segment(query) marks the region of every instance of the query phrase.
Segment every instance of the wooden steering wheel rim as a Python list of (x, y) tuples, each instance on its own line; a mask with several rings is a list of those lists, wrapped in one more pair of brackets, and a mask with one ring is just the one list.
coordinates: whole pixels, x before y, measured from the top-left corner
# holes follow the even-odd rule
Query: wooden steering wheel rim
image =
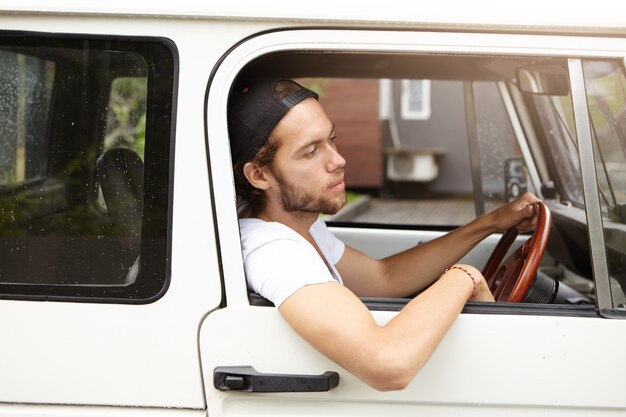
[(496, 301), (521, 302), (525, 299), (535, 277), (541, 260), (546, 248), (551, 224), (551, 214), (545, 203), (537, 202), (534, 207), (538, 216), (535, 232), (524, 244), (503, 262), (504, 257), (516, 238), (518, 233), (514, 226), (505, 232), (487, 261), (483, 274)]

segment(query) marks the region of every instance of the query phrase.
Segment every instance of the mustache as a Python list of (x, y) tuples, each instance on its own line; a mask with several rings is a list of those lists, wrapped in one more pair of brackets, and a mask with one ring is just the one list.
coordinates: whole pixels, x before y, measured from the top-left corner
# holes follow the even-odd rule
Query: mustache
[(327, 183), (327, 187), (329, 188), (344, 180), (345, 173), (345, 169), (339, 169), (335, 174), (333, 178)]

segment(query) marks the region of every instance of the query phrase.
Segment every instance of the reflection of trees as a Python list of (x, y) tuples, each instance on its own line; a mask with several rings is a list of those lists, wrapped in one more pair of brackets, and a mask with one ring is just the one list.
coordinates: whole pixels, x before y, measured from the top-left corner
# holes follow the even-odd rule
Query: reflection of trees
[(112, 84), (107, 119), (107, 125), (103, 148), (105, 151), (112, 148), (121, 147), (132, 149), (143, 159), (145, 143), (146, 104), (147, 96), (147, 79), (142, 77), (124, 77), (115, 79)]
[(54, 63), (22, 54), (5, 51), (0, 52), (0, 186), (10, 186), (40, 177), (43, 173), (45, 161), (45, 156), (42, 151), (48, 141), (45, 132), (55, 69)]

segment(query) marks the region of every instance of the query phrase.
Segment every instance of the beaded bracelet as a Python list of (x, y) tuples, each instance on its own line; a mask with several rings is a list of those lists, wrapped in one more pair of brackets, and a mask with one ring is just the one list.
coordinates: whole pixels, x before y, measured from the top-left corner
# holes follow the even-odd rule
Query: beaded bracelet
[(444, 273), (446, 273), (452, 269), (458, 269), (464, 272), (469, 276), (472, 281), (475, 293), (477, 285), (477, 281), (474, 277), (469, 271), (462, 267), (461, 266), (453, 265), (445, 270)]

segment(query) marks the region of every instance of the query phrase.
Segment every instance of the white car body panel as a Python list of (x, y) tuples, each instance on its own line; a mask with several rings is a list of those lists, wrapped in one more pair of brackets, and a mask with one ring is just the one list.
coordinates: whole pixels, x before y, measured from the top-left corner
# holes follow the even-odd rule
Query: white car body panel
[[(622, 387), (620, 383), (602, 384), (602, 389), (590, 389), (591, 381), (610, 380), (626, 371), (626, 362), (609, 359), (620, 357), (623, 345), (626, 341), (623, 322), (590, 318), (489, 315), (464, 314), (460, 316), (430, 360), (406, 389), (398, 392), (377, 392), (316, 351), (291, 330), (276, 310), (270, 307), (228, 307), (208, 316), (203, 326), (200, 338), (207, 392), (209, 415), (265, 415), (279, 412), (284, 415), (362, 415), (375, 416), (428, 414), (433, 415), (503, 415), (560, 415), (566, 410), (574, 415), (619, 415), (626, 407)], [(216, 391), (210, 383), (215, 366), (252, 365), (258, 372), (318, 375), (330, 370), (340, 373), (339, 387), (324, 393), (257, 394)], [(373, 311), (373, 315), (379, 324), (387, 323), (396, 313)], [(213, 335), (226, 333), (230, 335), (216, 344)], [(591, 361), (593, 366), (576, 366)]]

